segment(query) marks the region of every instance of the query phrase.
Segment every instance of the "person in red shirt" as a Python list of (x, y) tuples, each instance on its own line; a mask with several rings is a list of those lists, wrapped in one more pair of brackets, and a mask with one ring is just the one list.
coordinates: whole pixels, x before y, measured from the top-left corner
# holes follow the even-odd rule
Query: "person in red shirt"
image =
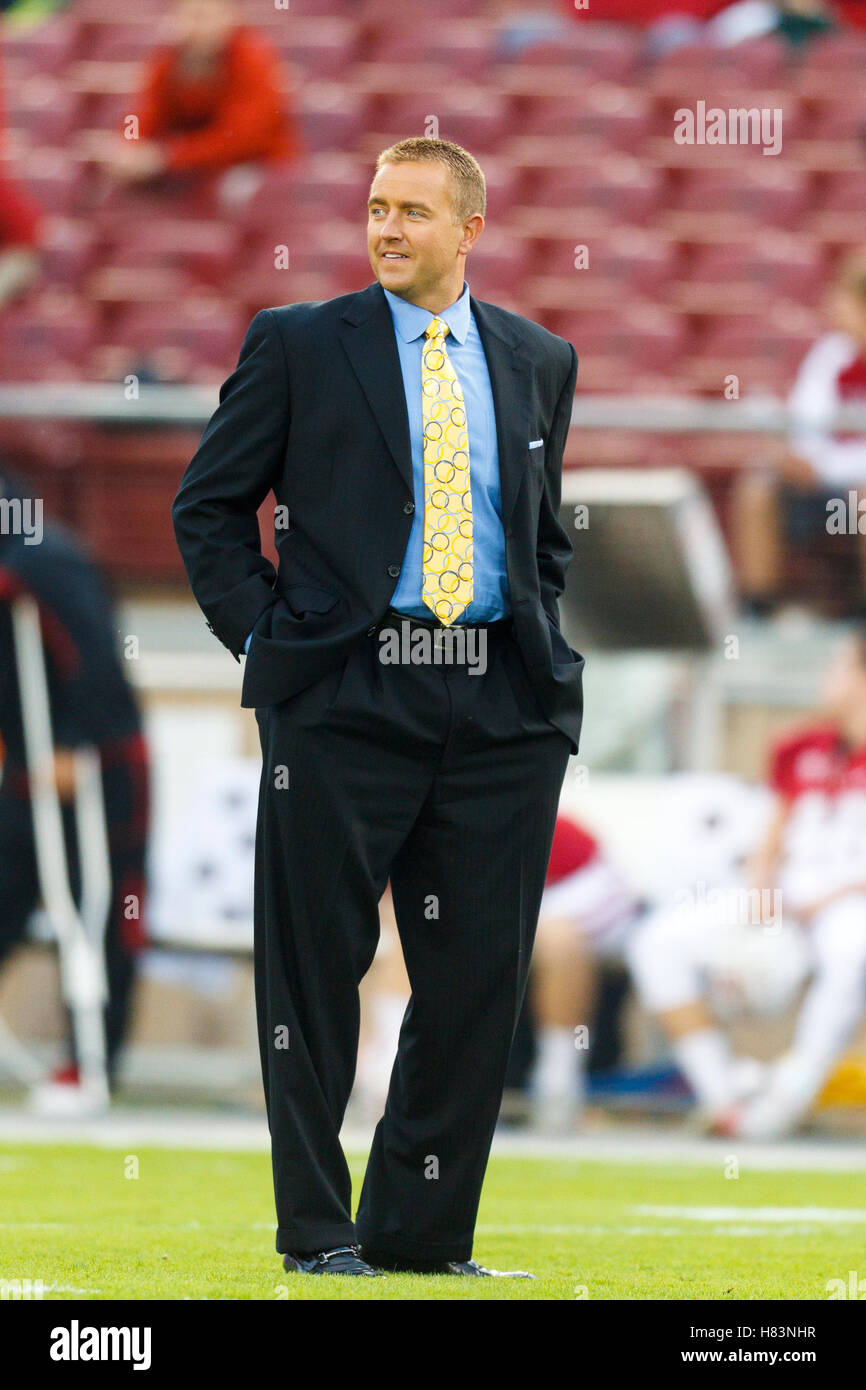
[(562, 7), (580, 22), (593, 18), (605, 23), (623, 23), (641, 26), (646, 26), (673, 16), (687, 16), (702, 20), (709, 18), (724, 7), (725, 0), (592, 0), (581, 7), (575, 5), (574, 0), (562, 0)]
[(175, 43), (156, 52), (149, 66), (139, 104), (137, 138), (124, 138), (104, 160), (111, 174), (128, 182), (149, 181), (166, 174), (220, 173), (237, 164), (292, 160), (298, 156), (300, 143), (284, 89), (278, 57), (264, 40), (239, 22), (234, 0), (180, 0), (175, 13)]
[(41, 220), (39, 211), (11, 180), (0, 176), (0, 308), (23, 293), (39, 273), (40, 263), (39, 241)]
[[(4, 174), (0, 174), (0, 309), (24, 292), (39, 273), (40, 264), (41, 212), (16, 182)], [(0, 108), (0, 140), (5, 141), (3, 113)], [(0, 73), (0, 97), (3, 90), (2, 73)]]

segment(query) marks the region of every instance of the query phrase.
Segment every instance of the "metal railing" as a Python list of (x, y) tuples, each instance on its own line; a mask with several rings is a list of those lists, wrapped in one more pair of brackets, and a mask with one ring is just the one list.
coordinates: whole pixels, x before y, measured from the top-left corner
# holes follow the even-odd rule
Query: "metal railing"
[[(656, 432), (722, 432), (783, 434), (793, 429), (813, 428), (866, 432), (866, 405), (845, 404), (826, 417), (807, 420), (791, 413), (786, 401), (771, 395), (758, 394), (735, 400), (709, 400), (678, 396), (582, 394), (578, 391), (572, 413), (572, 428), (630, 430)], [(204, 426), (218, 404), (218, 387), (183, 385), (141, 385), (130, 397), (130, 386), (93, 383), (0, 383), (0, 418), (73, 420), (107, 424), (170, 424)]]

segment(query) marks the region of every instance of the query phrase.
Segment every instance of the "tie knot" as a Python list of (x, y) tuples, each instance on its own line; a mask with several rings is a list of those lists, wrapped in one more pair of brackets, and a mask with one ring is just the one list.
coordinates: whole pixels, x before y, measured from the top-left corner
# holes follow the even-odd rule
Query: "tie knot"
[(448, 324), (439, 317), (433, 317), (425, 330), (425, 335), (428, 339), (443, 338), (450, 332)]

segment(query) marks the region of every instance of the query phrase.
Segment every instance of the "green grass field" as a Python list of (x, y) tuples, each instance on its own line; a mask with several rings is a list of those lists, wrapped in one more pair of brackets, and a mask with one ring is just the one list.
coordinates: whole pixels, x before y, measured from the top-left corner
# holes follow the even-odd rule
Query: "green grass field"
[[(0, 1146), (0, 1279), (42, 1280), (46, 1299), (257, 1299), (386, 1298), (645, 1299), (827, 1299), (827, 1282), (864, 1267), (864, 1186), (862, 1173), (749, 1171), (744, 1154), (739, 1178), (731, 1179), (719, 1168), (683, 1164), (648, 1166), (553, 1159), (495, 1158), (490, 1165), (479, 1218), (475, 1256), (495, 1268), (527, 1268), (539, 1276), (535, 1282), (390, 1275), (375, 1281), (285, 1275), (274, 1251), (269, 1157), (265, 1154), (143, 1148), (134, 1153), (97, 1147), (20, 1144)], [(359, 1191), (364, 1160), (358, 1156), (352, 1168)], [(138, 1177), (127, 1177), (132, 1158), (137, 1160)]]

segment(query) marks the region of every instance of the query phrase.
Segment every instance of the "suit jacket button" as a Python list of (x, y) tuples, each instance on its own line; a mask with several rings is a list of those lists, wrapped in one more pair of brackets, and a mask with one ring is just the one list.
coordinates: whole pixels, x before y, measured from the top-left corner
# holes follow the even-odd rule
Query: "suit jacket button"
[(415, 504), (411, 501), (407, 501), (404, 505), (403, 510), (406, 515), (410, 515), (414, 513), (415, 509)]
[(387, 571), (388, 575), (393, 578), (399, 577), (401, 566), (394, 564), (388, 566)]

